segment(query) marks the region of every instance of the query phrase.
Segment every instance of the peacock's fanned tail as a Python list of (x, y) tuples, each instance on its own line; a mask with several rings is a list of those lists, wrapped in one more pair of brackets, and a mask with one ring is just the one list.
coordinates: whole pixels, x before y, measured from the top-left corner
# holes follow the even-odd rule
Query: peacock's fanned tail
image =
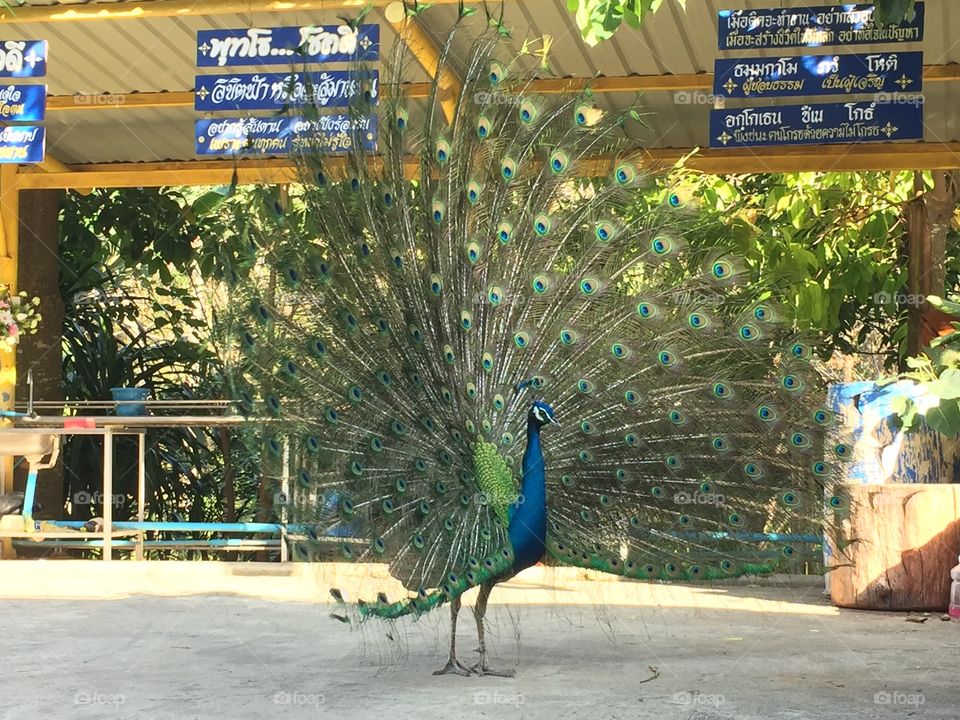
[[(267, 227), (244, 226), (252, 249), (229, 259), (234, 272), (230, 304), (220, 312), (236, 396), (263, 437), (263, 471), (267, 478), (289, 478), (288, 516), (296, 560), (335, 558), (385, 564), (411, 595), (360, 599), (353, 616), (392, 618), (425, 612), (483, 582), (511, 575), (510, 507), (524, 501), (518, 489), (527, 413), (533, 399), (551, 403), (562, 426), (543, 428), (547, 494), (547, 550), (554, 561), (643, 579), (710, 579), (818, 564), (823, 535), (846, 508), (833, 462), (822, 459), (832, 415), (818, 407), (822, 396), (807, 343), (792, 334), (789, 320), (770, 298), (749, 292), (744, 261), (693, 242), (705, 228), (694, 201), (675, 188), (652, 203), (649, 179), (622, 152), (636, 114), (602, 112), (588, 91), (546, 98), (530, 94), (510, 35), (481, 14), (459, 21), (440, 49), (440, 62), (460, 77), (452, 98), (448, 80), (434, 81), (426, 100), (409, 97), (402, 83), (410, 60), (399, 43), (382, 72), (378, 106), (361, 97), (351, 112), (379, 114), (379, 153), (364, 152), (359, 135), (345, 162), (308, 146), (298, 158), (301, 181)], [(603, 177), (587, 182), (585, 170)]]

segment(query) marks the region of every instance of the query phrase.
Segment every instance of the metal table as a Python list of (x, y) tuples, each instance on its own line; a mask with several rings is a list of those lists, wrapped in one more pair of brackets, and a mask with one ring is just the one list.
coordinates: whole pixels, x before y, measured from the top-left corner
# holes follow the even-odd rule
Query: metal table
[[(106, 415), (90, 416), (41, 415), (16, 419), (14, 427), (0, 430), (4, 434), (90, 435), (103, 435), (103, 470), (101, 503), (104, 531), (84, 534), (83, 539), (102, 541), (103, 561), (112, 561), (114, 543), (112, 539), (136, 534), (136, 557), (143, 560), (144, 532), (156, 529), (176, 529), (183, 523), (146, 523), (145, 518), (145, 471), (146, 433), (148, 429), (159, 427), (205, 427), (238, 426), (246, 420), (237, 415), (117, 416)], [(115, 436), (136, 436), (138, 440), (138, 458), (137, 523), (113, 523), (113, 460)], [(158, 409), (192, 409), (225, 407), (226, 403), (206, 401), (165, 401), (139, 401), (75, 403), (35, 403), (32, 407), (61, 410), (65, 408), (112, 409), (124, 402), (130, 402)], [(52, 532), (40, 530), (40, 523), (36, 522), (33, 529), (22, 532), (0, 532), (0, 537), (15, 537), (33, 539), (77, 537), (77, 533)], [(250, 524), (190, 523), (212, 531), (224, 528), (216, 526), (237, 525), (229, 531), (250, 531)], [(66, 521), (53, 521), (48, 524), (66, 528), (83, 524)], [(65, 421), (86, 426), (65, 427)]]

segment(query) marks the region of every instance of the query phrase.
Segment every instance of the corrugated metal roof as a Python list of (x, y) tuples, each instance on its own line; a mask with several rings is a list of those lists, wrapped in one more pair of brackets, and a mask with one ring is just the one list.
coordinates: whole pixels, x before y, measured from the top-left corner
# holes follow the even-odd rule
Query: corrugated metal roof
[(68, 164), (94, 162), (155, 162), (174, 159), (194, 160), (193, 124), (197, 115), (192, 108), (180, 108), (163, 109), (152, 108), (97, 112), (50, 113), (48, 123), (47, 153)]
[[(304, 12), (239, 14), (190, 17), (9, 24), (1, 31), (4, 36), (49, 40), (50, 52), (48, 85), (50, 94), (180, 91), (192, 89), (195, 75), (195, 37), (198, 29), (337, 23), (337, 12)], [(761, 8), (779, 4), (774, 0), (706, 0), (687, 3), (686, 11), (669, 2), (638, 31), (624, 26), (613, 38), (593, 49), (584, 44), (563, 0), (506, 1), (504, 22), (513, 29), (512, 46), (518, 51), (525, 38), (551, 36), (550, 71), (560, 77), (615, 76), (712, 72), (714, 58), (738, 55), (802, 55), (803, 50), (732, 53), (717, 50), (716, 18), (718, 9)], [(49, 112), (48, 150), (64, 162), (148, 161), (193, 158), (193, 120), (199, 115), (189, 108)], [(649, 91), (641, 99), (648, 129), (636, 131), (638, 141), (650, 147), (707, 146), (709, 106), (703, 101), (681, 105), (670, 91)], [(901, 48), (924, 50), (926, 64), (960, 63), (960, 8), (947, 0), (927, 0), (926, 41)], [(954, 82), (927, 84), (927, 141), (960, 140), (960, 123), (952, 110), (958, 97)], [(456, 15), (456, 6), (439, 5), (420, 15), (427, 32), (441, 41)], [(380, 23), (384, 48), (394, 41), (394, 34), (377, 9), (368, 21)], [(611, 108), (634, 101), (634, 95), (621, 93), (605, 95), (601, 101)], [(462, 33), (454, 43), (454, 60), (464, 57), (469, 46), (469, 33)], [(29, 0), (28, 5), (74, 4)], [(537, 67), (535, 58), (520, 61), (528, 68)], [(792, 1), (778, 3), (787, 7), (810, 4)], [(858, 53), (881, 48), (857, 45)], [(426, 79), (418, 67), (413, 81)], [(252, 67), (241, 71), (254, 72), (268, 69)], [(482, 9), (473, 21), (482, 22)], [(796, 102), (792, 98), (770, 104)]]

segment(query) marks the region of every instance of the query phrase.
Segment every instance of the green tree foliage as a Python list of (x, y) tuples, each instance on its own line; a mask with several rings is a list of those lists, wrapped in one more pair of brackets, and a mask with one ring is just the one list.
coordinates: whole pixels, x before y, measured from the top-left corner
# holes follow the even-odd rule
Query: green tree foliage
[[(650, 203), (662, 202), (664, 187), (672, 187), (685, 197), (698, 220), (685, 241), (699, 247), (731, 252), (746, 259), (748, 281), (760, 288), (771, 288), (772, 297), (799, 327), (819, 333), (821, 355), (862, 352), (869, 340), (876, 345), (885, 366), (893, 367), (900, 356), (900, 346), (906, 335), (906, 308), (896, 301), (906, 293), (907, 274), (903, 251), (903, 203), (913, 195), (913, 173), (807, 173), (719, 176), (675, 172), (638, 201), (637, 213), (648, 211)], [(948, 252), (947, 286), (956, 287), (959, 266), (954, 252)]]
[[(611, 37), (623, 23), (635, 29), (640, 27), (641, 23), (664, 4), (666, 0), (567, 0), (568, 10), (572, 13), (585, 41), (592, 46)], [(877, 14), (879, 22), (894, 24), (913, 17), (915, 10), (915, 0), (876, 0)], [(687, 0), (673, 0), (681, 9), (685, 9)]]
[[(663, 4), (663, 0), (567, 0), (568, 10), (574, 14), (575, 20), (585, 42), (592, 46), (611, 37), (623, 23), (635, 29), (639, 28), (642, 22)], [(684, 8), (687, 0), (672, 0)]]
[[(222, 363), (208, 345), (208, 322), (204, 302), (207, 292), (216, 292), (221, 276), (221, 254), (234, 251), (243, 241), (233, 236), (231, 212), (245, 212), (245, 203), (229, 197), (229, 187), (203, 193), (148, 188), (117, 191), (96, 191), (85, 197), (68, 193), (61, 216), (61, 293), (65, 306), (63, 333), (63, 388), (66, 401), (111, 399), (111, 387), (132, 386), (149, 388), (154, 399), (173, 400), (215, 399), (223, 396)], [(250, 519), (257, 513), (258, 480), (255, 451), (248, 449), (239, 433), (222, 434), (218, 429), (174, 428), (148, 431), (146, 463), (148, 513), (150, 518), (207, 521)], [(65, 502), (98, 491), (102, 468), (98, 438), (74, 436), (64, 445)], [(135, 515), (136, 477), (136, 445), (130, 438), (117, 438), (115, 452), (115, 492), (125, 499), (115, 507), (115, 518), (124, 519)], [(72, 502), (71, 516), (83, 520), (101, 513), (99, 506)]]
[[(934, 340), (926, 352), (916, 357), (908, 358), (908, 371), (891, 380), (909, 380), (919, 385), (922, 399), (918, 402), (902, 394), (894, 399), (892, 406), (904, 430), (914, 430), (923, 425), (950, 437), (960, 434), (960, 332), (954, 332)], [(926, 299), (937, 309), (960, 318), (960, 303), (931, 296)], [(960, 331), (960, 323), (954, 323), (953, 327)]]

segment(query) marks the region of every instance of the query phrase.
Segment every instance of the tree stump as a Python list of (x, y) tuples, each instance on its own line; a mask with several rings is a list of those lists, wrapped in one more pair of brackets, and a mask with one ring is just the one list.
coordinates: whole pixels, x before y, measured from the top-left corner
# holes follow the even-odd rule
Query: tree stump
[(945, 610), (948, 606), (950, 586), (950, 571), (957, 563), (960, 552), (960, 485), (889, 484), (852, 486), (850, 525), (847, 537), (856, 539), (845, 551), (834, 554), (830, 582), (831, 598), (835, 605), (848, 608), (890, 610)]

